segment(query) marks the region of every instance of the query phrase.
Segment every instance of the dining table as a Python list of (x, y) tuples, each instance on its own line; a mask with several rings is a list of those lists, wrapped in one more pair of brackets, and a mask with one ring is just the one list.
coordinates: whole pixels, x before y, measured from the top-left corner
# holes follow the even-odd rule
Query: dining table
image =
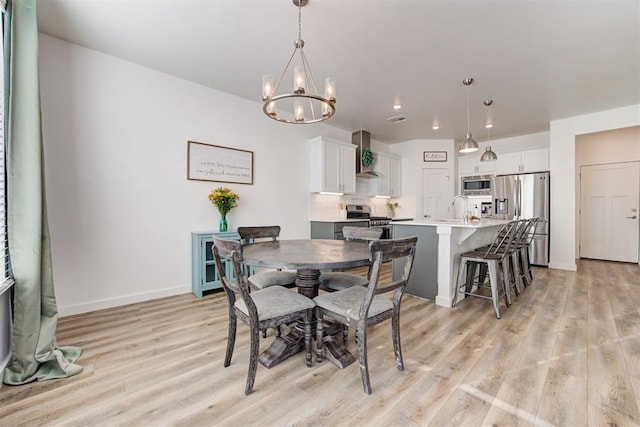
[[(368, 243), (359, 241), (313, 239), (283, 240), (253, 243), (243, 246), (243, 263), (249, 266), (280, 269), (296, 270), (296, 285), (299, 293), (312, 299), (317, 296), (319, 291), (321, 270), (345, 269), (370, 265), (370, 253)], [(260, 363), (269, 368), (304, 349), (304, 328), (302, 323), (298, 323), (285, 334), (279, 335), (259, 357)], [(346, 348), (342, 336), (342, 328), (336, 325), (330, 325), (326, 329), (323, 324), (325, 335), (323, 342), (327, 358), (341, 369), (356, 361), (354, 357)], [(315, 330), (315, 319), (313, 323)]]

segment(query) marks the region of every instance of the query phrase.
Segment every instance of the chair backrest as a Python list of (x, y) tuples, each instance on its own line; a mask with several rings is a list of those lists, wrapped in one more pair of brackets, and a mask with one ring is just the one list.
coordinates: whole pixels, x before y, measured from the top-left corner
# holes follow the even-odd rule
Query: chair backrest
[[(229, 302), (229, 310), (234, 310), (234, 304), (236, 300), (236, 294), (240, 294), (241, 298), (244, 300), (249, 312), (249, 316), (252, 321), (257, 321), (258, 317), (257, 313), (257, 309), (250, 295), (249, 285), (246, 277), (242, 273), (243, 251), (241, 243), (236, 240), (221, 239), (215, 236), (213, 238), (212, 251), (218, 273)], [(225, 259), (232, 263), (235, 281), (226, 276), (226, 270), (222, 260)]]
[[(369, 244), (370, 252), (370, 260), (372, 263), (371, 271), (367, 294), (360, 307), (360, 319), (368, 318), (368, 311), (374, 296), (380, 294), (392, 291), (395, 291), (393, 298), (394, 307), (398, 308), (400, 301), (405, 289), (410, 276), (415, 256), (417, 241), (417, 236), (398, 239), (378, 240), (374, 240)], [(405, 260), (400, 266), (402, 273), (399, 279), (387, 281), (383, 283), (381, 274), (383, 263), (393, 260), (399, 260), (400, 261)]]
[(241, 239), (243, 244), (251, 243), (257, 239), (270, 239), (275, 241), (279, 235), (281, 230), (280, 226), (274, 225), (276, 226), (260, 226), (238, 227), (237, 231)]
[(530, 218), (522, 221), (523, 223), (517, 235), (516, 240), (516, 244), (520, 246), (527, 245), (530, 237), (530, 233), (535, 233), (535, 224), (539, 218)]
[(383, 229), (379, 227), (370, 227), (372, 228), (364, 227), (348, 226), (344, 226), (342, 230), (345, 240), (355, 241), (362, 240), (362, 241), (377, 240), (382, 236)]
[(511, 246), (515, 240), (518, 229), (520, 222), (516, 220), (514, 220), (502, 226), (498, 231), (495, 236), (494, 240), (488, 248), (486, 252), (486, 255), (499, 253), (507, 251)]
[(522, 219), (517, 221), (516, 228), (512, 244), (515, 247), (526, 244), (527, 232), (531, 223), (532, 219)]
[(538, 226), (547, 222), (546, 220), (542, 220), (541, 218), (537, 217), (533, 218), (531, 223), (529, 227), (527, 238), (527, 243), (529, 246), (537, 233), (538, 227)]

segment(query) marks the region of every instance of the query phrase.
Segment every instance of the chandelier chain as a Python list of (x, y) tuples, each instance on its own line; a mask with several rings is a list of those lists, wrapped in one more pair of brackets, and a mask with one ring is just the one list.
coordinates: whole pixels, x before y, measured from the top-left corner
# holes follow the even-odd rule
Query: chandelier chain
[(469, 91), (469, 87), (467, 84), (467, 133), (471, 132), (470, 131), (470, 108), (469, 106), (470, 102)]
[(298, 40), (301, 40), (301, 13), (302, 7), (300, 6), (298, 6)]

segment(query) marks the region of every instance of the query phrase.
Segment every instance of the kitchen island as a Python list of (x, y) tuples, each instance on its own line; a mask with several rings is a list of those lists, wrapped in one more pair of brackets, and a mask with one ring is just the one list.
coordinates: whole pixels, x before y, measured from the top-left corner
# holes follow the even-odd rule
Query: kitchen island
[[(485, 219), (466, 222), (461, 219), (442, 219), (440, 220), (424, 220), (392, 223), (394, 239), (412, 236), (418, 236), (418, 240), (415, 259), (411, 275), (406, 290), (408, 294), (432, 300), (439, 306), (451, 307), (454, 300), (456, 279), (458, 270), (459, 254), (491, 243), (499, 229), (510, 221)], [(393, 279), (399, 278), (401, 274), (398, 268), (393, 268)]]

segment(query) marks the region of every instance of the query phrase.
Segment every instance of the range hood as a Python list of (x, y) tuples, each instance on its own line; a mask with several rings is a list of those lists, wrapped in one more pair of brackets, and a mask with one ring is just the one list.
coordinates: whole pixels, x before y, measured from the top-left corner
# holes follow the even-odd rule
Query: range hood
[(356, 152), (356, 177), (371, 178), (377, 177), (380, 175), (373, 170), (372, 166), (366, 167), (362, 165), (362, 154), (363, 150), (370, 149), (371, 143), (371, 136), (369, 132), (364, 130), (360, 130), (352, 133), (352, 144), (357, 145)]

